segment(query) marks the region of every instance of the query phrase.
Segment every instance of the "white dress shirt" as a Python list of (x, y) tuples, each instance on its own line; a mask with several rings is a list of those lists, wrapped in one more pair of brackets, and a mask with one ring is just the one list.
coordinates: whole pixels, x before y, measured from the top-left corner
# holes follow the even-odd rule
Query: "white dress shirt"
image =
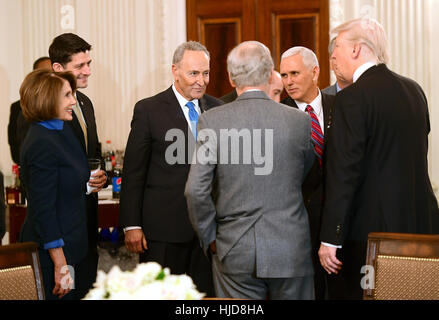
[(337, 93), (342, 90), (338, 84), (338, 82), (336, 82), (336, 93)]
[(353, 75), (353, 82), (355, 83), (359, 78), (362, 74), (370, 68), (377, 65), (375, 62), (370, 61), (365, 63), (356, 69), (356, 70)]
[[(187, 121), (190, 128), (191, 128), (192, 132), (193, 130), (189, 116), (189, 109), (186, 105), (189, 101), (180, 94), (175, 87), (173, 83), (172, 88), (172, 89), (178, 101)], [(195, 105), (195, 109), (199, 115), (201, 114), (201, 110), (199, 106), (199, 101), (198, 99), (194, 99), (190, 101)]]
[(318, 93), (318, 95), (312, 102), (308, 104), (304, 102), (300, 102), (296, 100), (294, 100), (300, 110), (307, 113), (305, 108), (309, 105), (312, 107), (317, 117), (323, 134), (324, 134), (324, 119), (322, 103), (322, 96), (319, 88)]

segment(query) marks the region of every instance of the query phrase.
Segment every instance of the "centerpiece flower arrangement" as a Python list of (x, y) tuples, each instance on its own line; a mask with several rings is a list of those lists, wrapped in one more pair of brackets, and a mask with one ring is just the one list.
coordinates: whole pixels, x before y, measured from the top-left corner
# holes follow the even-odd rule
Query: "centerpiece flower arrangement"
[(141, 263), (132, 271), (127, 271), (123, 272), (118, 266), (114, 266), (107, 275), (99, 269), (97, 279), (93, 287), (83, 300), (101, 300), (105, 299), (114, 300), (199, 300), (203, 298), (205, 294), (198, 292), (191, 278), (186, 275), (171, 275), (169, 268), (162, 268), (161, 265), (155, 262)]

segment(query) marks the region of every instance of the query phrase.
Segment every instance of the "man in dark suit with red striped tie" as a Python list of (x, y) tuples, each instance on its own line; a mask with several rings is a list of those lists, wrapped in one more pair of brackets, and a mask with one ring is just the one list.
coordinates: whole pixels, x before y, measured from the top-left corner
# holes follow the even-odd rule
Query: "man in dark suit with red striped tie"
[(289, 97), (283, 100), (282, 103), (299, 109), (309, 114), (312, 122), (312, 139), (314, 143), (316, 159), (302, 186), (302, 192), (309, 219), (312, 245), (313, 261), (315, 274), (314, 278), (315, 290), (315, 296), (318, 301), (325, 298), (325, 274), (319, 262), (317, 251), (320, 245), (319, 238), (323, 197), (323, 166), (325, 143), (325, 137), (330, 126), (332, 109), (336, 97), (325, 94), (320, 91), (317, 84), (319, 75), (319, 64), (314, 52), (307, 48), (303, 47), (293, 47), (282, 54), (280, 66), (280, 71), (284, 87)]

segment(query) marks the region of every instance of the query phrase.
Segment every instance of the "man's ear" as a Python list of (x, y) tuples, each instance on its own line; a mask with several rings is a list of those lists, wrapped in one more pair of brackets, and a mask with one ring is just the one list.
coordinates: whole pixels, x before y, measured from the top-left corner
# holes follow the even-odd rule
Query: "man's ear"
[(53, 71), (57, 72), (61, 72), (65, 71), (63, 66), (59, 63), (55, 62), (57, 63), (53, 63), (53, 66), (52, 64)]
[(271, 85), (272, 85), (272, 84), (274, 81), (274, 71), (273, 69), (268, 80), (268, 84)]
[(172, 65), (172, 72), (174, 79), (174, 81), (177, 81), (178, 75), (178, 69), (177, 65), (173, 64)]
[(362, 48), (360, 43), (357, 43), (353, 45), (352, 50), (352, 57), (353, 59), (357, 59), (360, 55), (361, 49)]
[(228, 77), (230, 85), (234, 88), (236, 88), (236, 85), (233, 81), (230, 76), (230, 73), (228, 73)]
[(320, 70), (318, 66), (314, 66), (313, 69), (313, 81), (317, 83), (319, 76)]

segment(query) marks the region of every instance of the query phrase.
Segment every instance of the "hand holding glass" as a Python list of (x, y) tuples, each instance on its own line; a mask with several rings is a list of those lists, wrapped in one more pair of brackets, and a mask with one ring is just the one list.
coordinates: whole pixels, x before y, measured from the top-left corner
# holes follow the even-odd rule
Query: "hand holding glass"
[[(99, 159), (88, 159), (88, 161), (91, 173), (90, 174), (90, 179), (95, 179), (91, 176), (96, 173), (100, 170), (100, 167), (101, 163)], [(97, 187), (91, 187), (87, 181), (87, 194), (90, 194), (92, 191), (97, 189)]]

